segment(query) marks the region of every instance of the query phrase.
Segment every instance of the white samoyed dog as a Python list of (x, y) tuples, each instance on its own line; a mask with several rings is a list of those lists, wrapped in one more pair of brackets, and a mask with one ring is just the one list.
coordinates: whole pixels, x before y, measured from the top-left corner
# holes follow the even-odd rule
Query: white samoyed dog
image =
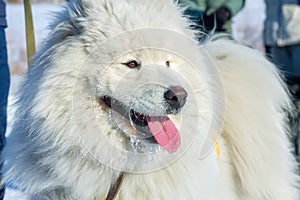
[(3, 154), (5, 159), (4, 180), (23, 190), (34, 199), (54, 199), (87, 200), (110, 199), (188, 199), (213, 200), (297, 200), (298, 187), (297, 165), (292, 153), (286, 114), (293, 111), (285, 86), (274, 66), (260, 53), (229, 40), (219, 39), (208, 39), (199, 44), (187, 18), (183, 16), (183, 9), (171, 0), (75, 0), (67, 3), (50, 26), (51, 31), (44, 44), (33, 58), (32, 67), (28, 70), (15, 105), (17, 110), (14, 125)]

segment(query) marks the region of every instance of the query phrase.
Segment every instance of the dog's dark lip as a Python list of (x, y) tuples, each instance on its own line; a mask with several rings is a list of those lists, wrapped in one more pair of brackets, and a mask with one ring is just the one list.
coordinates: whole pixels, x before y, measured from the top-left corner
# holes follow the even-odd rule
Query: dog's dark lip
[[(108, 107), (116, 111), (124, 116), (139, 126), (147, 126), (147, 117), (151, 117), (148, 115), (147, 115), (134, 111), (136, 110), (131, 109), (127, 109), (122, 103), (117, 100), (112, 98), (109, 96), (103, 96), (101, 99), (105, 104)], [(128, 110), (130, 110), (130, 113), (128, 113)]]
[(112, 98), (108, 96), (104, 96), (101, 98), (107, 106), (111, 108)]
[(148, 115), (142, 114), (133, 110), (131, 108), (128, 114), (128, 110), (122, 103), (117, 100), (105, 95), (99, 99), (101, 105), (104, 103), (107, 107), (116, 111), (132, 122), (132, 124), (138, 132), (139, 133), (139, 137), (145, 139), (149, 142), (152, 143), (156, 143), (156, 142), (148, 127), (147, 118), (147, 117), (151, 117)]

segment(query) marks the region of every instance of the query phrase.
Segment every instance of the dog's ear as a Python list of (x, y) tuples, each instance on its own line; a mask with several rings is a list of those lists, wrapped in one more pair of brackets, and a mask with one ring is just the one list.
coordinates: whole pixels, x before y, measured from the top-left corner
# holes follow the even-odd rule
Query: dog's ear
[(61, 41), (69, 37), (70, 37), (81, 34), (83, 27), (81, 23), (86, 16), (85, 7), (85, 1), (81, 0), (69, 0), (64, 8), (64, 10), (54, 14), (55, 18), (53, 22), (50, 26), (51, 34), (53, 38), (59, 41)]

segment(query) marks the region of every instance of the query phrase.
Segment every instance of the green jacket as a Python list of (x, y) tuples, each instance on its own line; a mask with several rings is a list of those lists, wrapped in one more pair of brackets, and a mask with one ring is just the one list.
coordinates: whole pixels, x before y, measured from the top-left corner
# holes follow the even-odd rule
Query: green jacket
[[(245, 2), (245, 0), (179, 0), (180, 4), (187, 6), (187, 9), (196, 10), (198, 10), (203, 13), (206, 11), (207, 15), (209, 15), (213, 13), (222, 6), (224, 6), (228, 8), (233, 16), (237, 14), (243, 7)], [(228, 20), (223, 26), (223, 28), (227, 31), (225, 32), (231, 33), (231, 26), (232, 20)]]

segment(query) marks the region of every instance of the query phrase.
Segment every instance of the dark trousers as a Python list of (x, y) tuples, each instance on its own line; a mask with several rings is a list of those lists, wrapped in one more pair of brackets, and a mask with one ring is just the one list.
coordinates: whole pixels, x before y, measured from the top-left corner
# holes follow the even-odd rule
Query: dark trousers
[(292, 77), (296, 77), (300, 78), (300, 44), (294, 44), (296, 45), (291, 45), (283, 47), (270, 47), (271, 58), (274, 63), (278, 66), (280, 70), (282, 70), (287, 77), (287, 78)]
[[(0, 27), (0, 152), (2, 152), (2, 150), (5, 144), (5, 136), (7, 121), (7, 105), (9, 88), (10, 84), (10, 80), (8, 64), (7, 59), (7, 53), (6, 40), (4, 27)], [(5, 189), (4, 186), (0, 188), (0, 200), (1, 200), (5, 197), (4, 196)], [(2, 166), (2, 163), (0, 163), (0, 166)]]

